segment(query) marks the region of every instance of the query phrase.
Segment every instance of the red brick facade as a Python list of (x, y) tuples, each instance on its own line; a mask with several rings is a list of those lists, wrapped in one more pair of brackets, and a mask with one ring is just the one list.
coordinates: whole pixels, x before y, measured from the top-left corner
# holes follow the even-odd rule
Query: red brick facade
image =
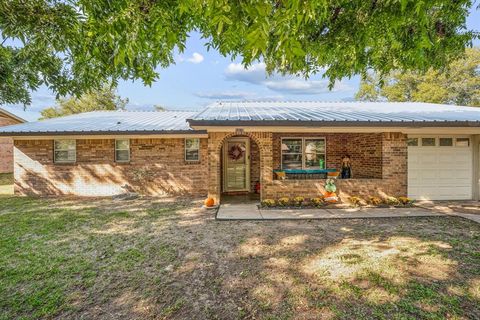
[[(126, 164), (119, 164), (114, 162), (114, 139), (77, 139), (77, 161), (73, 164), (54, 164), (53, 159), (53, 140), (15, 140), (15, 193), (45, 195), (70, 194), (86, 196), (116, 195), (128, 188), (149, 195), (174, 195), (187, 194), (213, 197), (218, 203), (221, 193), (222, 177), (221, 173), (222, 165), (221, 149), (225, 141), (236, 134), (224, 132), (210, 132), (208, 138), (201, 138), (200, 161), (192, 163), (184, 161), (184, 138), (154, 139), (131, 139), (131, 161)], [(255, 182), (261, 181), (261, 198), (278, 198), (282, 196), (293, 196), (316, 197), (323, 191), (324, 180), (273, 180), (273, 169), (280, 168), (280, 150), (281, 137), (305, 136), (305, 137), (326, 137), (326, 163), (328, 168), (340, 169), (342, 157), (346, 154), (351, 155), (354, 179), (337, 181), (337, 186), (341, 195), (407, 195), (407, 148), (404, 134), (397, 133), (378, 133), (374, 134), (346, 133), (289, 134), (265, 132), (252, 132), (243, 134), (251, 139), (251, 191), (254, 191)]]
[(127, 189), (150, 195), (174, 195), (189, 194), (203, 196), (207, 194), (207, 139), (201, 139), (200, 162), (188, 162), (184, 160), (184, 139), (130, 139), (131, 161), (127, 163), (115, 163), (113, 139), (77, 139), (77, 161), (73, 164), (57, 164), (53, 162), (53, 140), (15, 140), (15, 190), (16, 194), (62, 195), (101, 196), (118, 194), (123, 192)]
[[(0, 137), (0, 173), (9, 173), (13, 172), (13, 139), (9, 138)], [(5, 126), (16, 124), (20, 123), (20, 122), (4, 115), (0, 111), (0, 127)]]

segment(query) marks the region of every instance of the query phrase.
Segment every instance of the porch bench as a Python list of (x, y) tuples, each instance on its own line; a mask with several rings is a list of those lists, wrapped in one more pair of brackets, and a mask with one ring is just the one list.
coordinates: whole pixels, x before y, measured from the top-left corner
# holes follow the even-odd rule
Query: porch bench
[[(305, 180), (326, 179), (327, 177), (327, 172), (336, 172), (336, 169), (286, 169), (282, 170), (278, 169), (274, 169), (273, 172), (275, 173), (281, 172), (285, 172), (287, 180)], [(273, 178), (278, 179), (276, 174)]]

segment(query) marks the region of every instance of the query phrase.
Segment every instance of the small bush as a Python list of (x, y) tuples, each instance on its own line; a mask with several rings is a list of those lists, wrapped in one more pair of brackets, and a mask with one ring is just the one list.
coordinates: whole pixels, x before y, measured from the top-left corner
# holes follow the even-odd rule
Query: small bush
[(356, 196), (352, 196), (348, 198), (349, 202), (354, 206), (360, 206), (364, 204), (362, 199), (360, 197)]
[(413, 203), (413, 200), (407, 197), (399, 197), (397, 198), (399, 202), (403, 205), (409, 205)]
[(285, 207), (290, 205), (290, 198), (286, 197), (283, 197), (278, 199), (278, 205), (281, 206)]
[(293, 199), (293, 203), (295, 206), (299, 206), (299, 207), (303, 205), (301, 204), (305, 201), (304, 197), (298, 196), (300, 197), (296, 197)]
[(276, 203), (274, 199), (266, 199), (261, 201), (261, 206), (264, 207), (274, 207)]
[(400, 203), (400, 201), (396, 198), (392, 196), (390, 196), (386, 198), (385, 201), (386, 204), (396, 206), (394, 205), (399, 205)]
[(320, 197), (318, 197), (310, 199), (311, 204), (316, 207), (319, 207), (324, 205), (324, 199)]
[(377, 206), (381, 204), (383, 203), (381, 202), (383, 202), (381, 198), (374, 196), (370, 196), (368, 199), (368, 203), (372, 205)]

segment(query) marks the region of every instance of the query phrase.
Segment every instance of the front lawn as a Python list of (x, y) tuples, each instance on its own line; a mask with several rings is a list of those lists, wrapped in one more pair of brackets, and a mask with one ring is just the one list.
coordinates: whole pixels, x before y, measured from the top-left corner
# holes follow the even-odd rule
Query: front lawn
[(480, 318), (480, 225), (460, 218), (449, 217), (303, 221), (214, 221), (211, 213), (204, 213), (197, 209), (198, 203), (161, 200), (112, 201), (108, 199), (86, 200), (0, 197), (0, 319), (76, 318), (131, 319), (336, 319), (471, 319)]

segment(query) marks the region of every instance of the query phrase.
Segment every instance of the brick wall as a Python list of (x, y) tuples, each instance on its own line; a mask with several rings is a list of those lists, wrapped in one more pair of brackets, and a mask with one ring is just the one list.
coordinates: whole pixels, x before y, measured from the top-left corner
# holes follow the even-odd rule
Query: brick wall
[(329, 169), (341, 170), (343, 156), (349, 154), (351, 157), (353, 178), (372, 178), (377, 179), (382, 178), (382, 133), (310, 133), (306, 134), (276, 133), (273, 136), (273, 166), (276, 170), (281, 168), (281, 137), (322, 137), (326, 139), (326, 167)]
[(258, 145), (253, 141), (251, 141), (250, 150), (250, 184), (251, 184), (250, 188), (251, 192), (254, 192), (256, 183), (260, 181), (260, 151)]
[(173, 195), (188, 194), (205, 196), (207, 192), (208, 173), (207, 168), (207, 139), (201, 139), (200, 162), (184, 162), (184, 139), (131, 139), (131, 162), (124, 164), (114, 162), (114, 139), (77, 139), (77, 162), (73, 164), (53, 164), (53, 140), (15, 140), (15, 193), (20, 194), (55, 195), (105, 196), (121, 193), (128, 189), (150, 195)]
[[(0, 173), (8, 173), (13, 172), (13, 139), (9, 138), (0, 137)], [(9, 125), (18, 124), (19, 122), (10, 118), (4, 117), (0, 114), (0, 127)]]

